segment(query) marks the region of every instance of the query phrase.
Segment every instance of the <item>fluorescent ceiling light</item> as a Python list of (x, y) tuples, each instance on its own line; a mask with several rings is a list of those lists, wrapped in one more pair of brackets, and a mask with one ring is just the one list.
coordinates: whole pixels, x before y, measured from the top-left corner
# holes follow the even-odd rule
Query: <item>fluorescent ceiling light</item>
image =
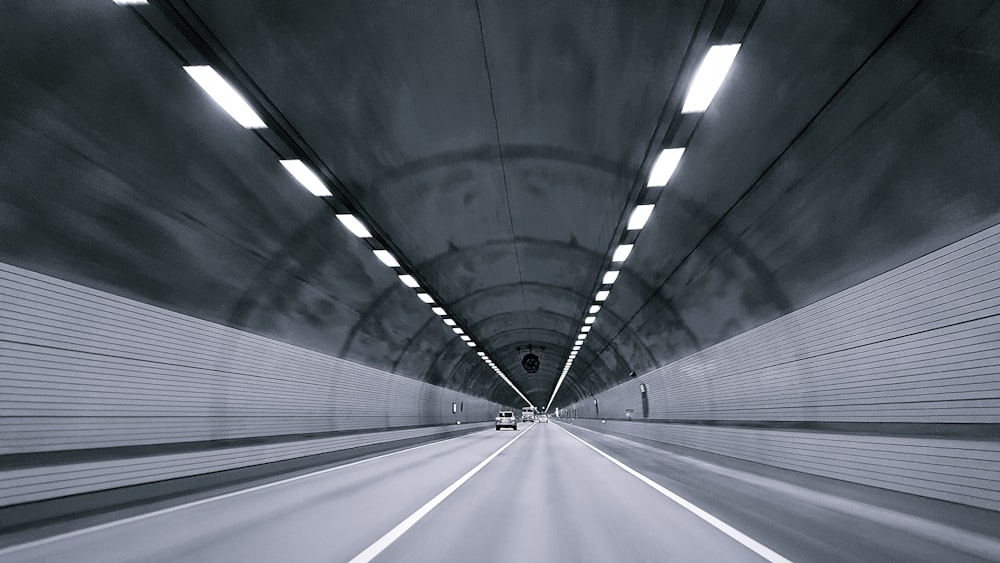
[(612, 270), (614, 271), (609, 271), (605, 273), (602, 280), (602, 284), (613, 284), (619, 278), (620, 271), (616, 271)]
[(583, 344), (583, 340), (581, 339), (579, 339), (575, 341), (574, 345), (576, 346), (580, 346)]
[(453, 320), (449, 318), (445, 318), (447, 319), (444, 319), (444, 323), (449, 326), (456, 326), (456, 322)]
[(581, 349), (581, 346), (579, 345), (574, 345), (572, 349), (573, 351), (577, 351)]
[(590, 331), (592, 328), (592, 326), (588, 325), (581, 327), (581, 333), (585, 333), (590, 332)]
[(369, 238), (372, 236), (365, 226), (355, 217), (350, 214), (337, 214), (336, 216), (341, 222), (347, 228), (356, 236), (360, 238)]
[(469, 341), (471, 342), (467, 342), (467, 345), (472, 348), (475, 348), (477, 343)]
[(436, 315), (442, 316), (446, 316), (446, 312), (443, 308), (439, 307), (433, 307), (432, 310)]
[(623, 245), (619, 245), (613, 253), (612, 262), (622, 262), (626, 260), (630, 254), (632, 250), (634, 245), (630, 244)]
[(312, 194), (316, 196), (330, 196), (332, 195), (322, 180), (307, 166), (302, 161), (295, 159), (290, 160), (281, 160), (279, 161), (290, 174), (304, 187)]
[(601, 302), (605, 301), (608, 297), (610, 292), (606, 290), (601, 290), (603, 291), (598, 291), (595, 297), (595, 300)]
[(452, 329), (454, 333), (460, 335), (464, 334), (464, 333), (463, 329), (459, 327), (456, 327)]
[(595, 314), (601, 310), (601, 306), (599, 305), (592, 305), (589, 310), (590, 315), (591, 314)]
[(461, 340), (466, 341), (466, 342), (471, 341), (471, 338), (469, 336), (465, 335), (462, 335), (460, 336)]
[(389, 267), (399, 267), (399, 263), (395, 258), (389, 251), (385, 250), (373, 250), (374, 254), (379, 258), (382, 263)]
[(199, 66), (185, 66), (184, 69), (195, 82), (221, 107), (241, 125), (245, 128), (266, 128), (266, 125), (240, 93), (235, 90), (229, 83), (210, 66), (201, 65)]
[(647, 187), (660, 187), (665, 186), (676, 169), (684, 152), (685, 148), (671, 148), (662, 151), (655, 162), (651, 171), (649, 179), (647, 183)]
[(724, 80), (740, 48), (741, 44), (713, 45), (703, 59), (693, 79), (682, 108), (682, 113), (697, 113), (704, 112), (710, 104)]
[(589, 325), (593, 324), (596, 320), (596, 316), (589, 316), (584, 319), (584, 323), (585, 325)]
[(419, 299), (423, 302), (427, 304), (432, 304), (435, 302), (434, 301), (433, 297), (426, 293), (418, 293), (417, 295)]
[(627, 230), (639, 230), (643, 228), (647, 222), (655, 206), (654, 204), (644, 204), (636, 206), (631, 215), (627, 226)]
[(415, 288), (419, 287), (419, 283), (410, 275), (400, 275), (399, 278), (407, 287)]
[(582, 334), (578, 335), (578, 340), (582, 341), (586, 339), (588, 336), (588, 334), (586, 333), (580, 333)]

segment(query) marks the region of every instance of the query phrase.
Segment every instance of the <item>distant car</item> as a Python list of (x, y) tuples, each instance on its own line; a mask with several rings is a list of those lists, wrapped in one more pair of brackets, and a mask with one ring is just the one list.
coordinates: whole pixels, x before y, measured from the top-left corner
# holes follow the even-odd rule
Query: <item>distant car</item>
[(548, 420), (548, 416), (545, 414), (539, 414), (536, 421), (539, 423), (546, 423), (550, 420)]
[(500, 411), (496, 419), (496, 430), (499, 431), (503, 427), (509, 427), (517, 431), (517, 421), (514, 415), (513, 411)]

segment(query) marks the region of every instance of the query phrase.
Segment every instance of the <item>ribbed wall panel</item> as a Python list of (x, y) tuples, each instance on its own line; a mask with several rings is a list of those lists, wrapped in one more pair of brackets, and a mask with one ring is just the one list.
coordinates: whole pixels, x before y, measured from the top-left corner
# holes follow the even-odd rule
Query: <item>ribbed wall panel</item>
[[(0, 264), (0, 421), (0, 454), (5, 454), (342, 431), (491, 420), (500, 406), (482, 399), (81, 286), (8, 265)], [(452, 402), (465, 406), (456, 416), (451, 413)]]
[[(573, 405), (564, 410), (583, 425), (801, 471), (1000, 510), (1000, 440), (878, 437), (879, 423), (917, 423), (911, 430), (919, 435), (921, 423), (952, 423), (951, 430), (961, 438), (961, 423), (1000, 424), (1000, 226), (995, 226), (884, 274)], [(741, 423), (771, 423), (854, 423), (854, 433), (830, 433), (739, 427)], [(646, 385), (648, 412), (644, 412), (640, 384)], [(686, 421), (715, 422), (716, 426), (682, 424)], [(629, 408), (634, 422), (615, 420), (625, 418)], [(643, 423), (644, 418), (674, 423)], [(607, 423), (590, 421), (599, 414)]]
[[(1000, 423), (1000, 225), (987, 230), (861, 284), (597, 395), (602, 416), (620, 419), (629, 408), (642, 417), (640, 382), (647, 386), (650, 419)], [(594, 416), (592, 400), (577, 403), (579, 416)]]

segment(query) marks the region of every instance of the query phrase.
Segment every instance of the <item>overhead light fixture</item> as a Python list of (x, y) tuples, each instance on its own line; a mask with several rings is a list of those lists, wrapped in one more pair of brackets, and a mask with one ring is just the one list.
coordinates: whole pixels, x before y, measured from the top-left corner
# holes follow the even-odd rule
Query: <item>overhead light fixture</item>
[(713, 45), (706, 54), (694, 76), (683, 105), (682, 113), (698, 113), (706, 111), (722, 84), (740, 48), (741, 44)]
[(322, 180), (304, 163), (301, 160), (295, 159), (289, 160), (281, 160), (279, 161), (286, 170), (304, 187), (312, 194), (320, 197), (332, 195)]
[(471, 338), (469, 336), (465, 335), (462, 335), (460, 336), (461, 340), (466, 341), (466, 342), (471, 341)]
[(449, 326), (456, 326), (456, 322), (453, 320), (449, 318), (445, 318), (447, 319), (444, 319), (444, 323)]
[(581, 349), (581, 346), (579, 345), (575, 345), (572, 347), (572, 351), (577, 351)]
[(382, 263), (389, 267), (399, 267), (399, 263), (395, 258), (389, 251), (385, 250), (373, 250), (373, 252), (379, 259)]
[(419, 287), (419, 283), (410, 275), (398, 275), (399, 279), (408, 287), (415, 288)]
[(598, 291), (595, 297), (595, 301), (601, 302), (605, 301), (608, 297), (610, 293), (610, 292), (606, 290), (601, 290), (603, 291)]
[(662, 151), (655, 162), (651, 171), (649, 179), (647, 183), (647, 187), (661, 187), (666, 185), (676, 169), (685, 150), (684, 148), (671, 148)]
[(577, 338), (579, 339), (575, 341), (574, 345), (577, 346), (581, 346), (583, 343), (583, 339), (581, 339)]
[(589, 314), (594, 314), (598, 313), (601, 309), (601, 305), (592, 305), (589, 310)]
[(460, 335), (464, 334), (464, 332), (462, 328), (458, 327), (455, 327), (452, 329), (454, 333)]
[(589, 325), (593, 324), (596, 320), (596, 316), (589, 316), (584, 319), (584, 323), (585, 325)]
[(639, 230), (643, 228), (647, 222), (655, 206), (654, 204), (643, 204), (636, 206), (631, 215), (627, 226), (627, 230)]
[(189, 75), (211, 98), (242, 126), (247, 129), (260, 128), (267, 128), (265, 124), (242, 95), (238, 92), (220, 75), (211, 66), (203, 65), (182, 67)]
[(372, 236), (365, 226), (353, 215), (349, 214), (337, 214), (336, 216), (346, 228), (359, 238), (371, 238)]
[(143, 5), (148, 4), (148, 0), (114, 0), (115, 4), (120, 5)]
[(619, 278), (620, 271), (611, 270), (605, 273), (602, 280), (602, 284), (607, 285), (616, 283), (614, 282)]
[(468, 342), (467, 341), (467, 345), (471, 348), (475, 348), (477, 346), (475, 342), (470, 342), (472, 341)]
[(590, 331), (592, 328), (592, 326), (588, 325), (581, 327), (581, 333), (585, 333), (590, 332)]
[(614, 252), (612, 258), (612, 262), (622, 262), (626, 260), (630, 254), (632, 250), (634, 245), (630, 244), (625, 244), (623, 245), (619, 245)]
[(435, 302), (434, 301), (433, 297), (426, 293), (418, 293), (417, 296), (421, 301), (427, 304), (432, 304)]
[(578, 340), (582, 341), (586, 339), (589, 335), (586, 333), (580, 333), (582, 334), (578, 335)]
[(433, 307), (432, 310), (436, 315), (441, 316), (446, 316), (446, 312), (443, 308), (439, 307)]

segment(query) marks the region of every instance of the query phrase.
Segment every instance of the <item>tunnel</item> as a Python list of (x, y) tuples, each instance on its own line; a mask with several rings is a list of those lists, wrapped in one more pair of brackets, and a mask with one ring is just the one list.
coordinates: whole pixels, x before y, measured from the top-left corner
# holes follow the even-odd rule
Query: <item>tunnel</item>
[(416, 1), (0, 0), (0, 561), (409, 561), (413, 562), (904, 561), (1000, 561), (1000, 3), (993, 0)]

